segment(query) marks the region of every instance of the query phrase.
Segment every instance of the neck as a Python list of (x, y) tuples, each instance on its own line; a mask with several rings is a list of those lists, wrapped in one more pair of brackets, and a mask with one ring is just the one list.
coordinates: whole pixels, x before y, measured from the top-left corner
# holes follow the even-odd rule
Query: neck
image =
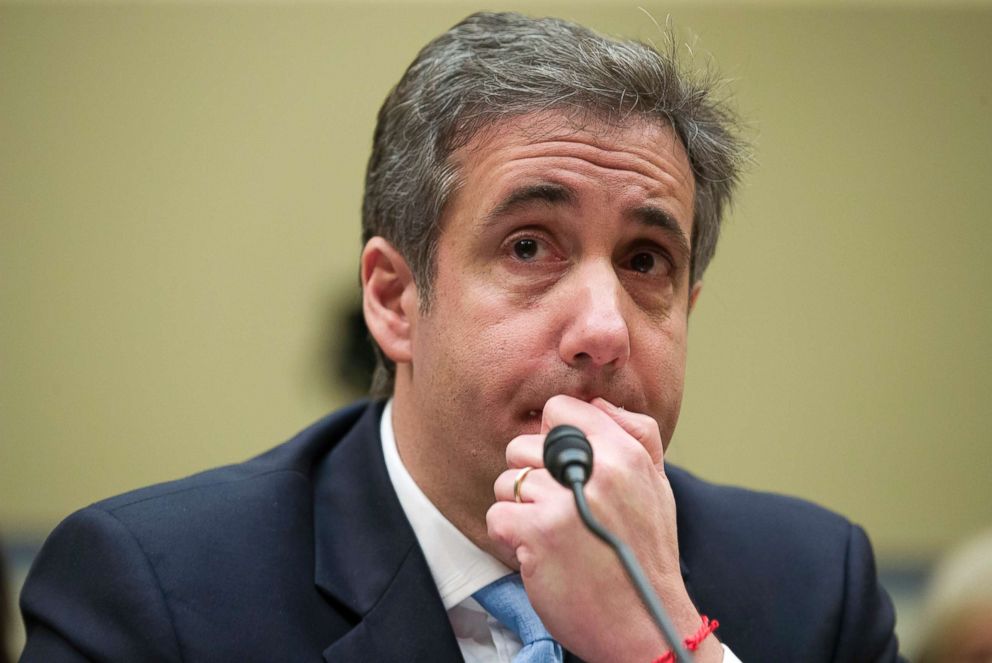
[(442, 515), (479, 548), (493, 555), (505, 564), (516, 567), (515, 563), (498, 552), (487, 535), (486, 513), (494, 501), (492, 487), (501, 468), (496, 468), (491, 472), (476, 472), (460, 459), (447, 453), (448, 447), (444, 441), (458, 433), (424, 426), (424, 420), (429, 420), (410, 398), (401, 398), (398, 393), (393, 401), (392, 422), (398, 452), (403, 465), (421, 490), (438, 509)]

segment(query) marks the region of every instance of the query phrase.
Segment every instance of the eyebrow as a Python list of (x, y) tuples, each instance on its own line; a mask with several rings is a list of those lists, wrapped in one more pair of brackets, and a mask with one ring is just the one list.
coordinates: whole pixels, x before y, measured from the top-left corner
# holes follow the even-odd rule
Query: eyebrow
[(563, 205), (570, 206), (575, 204), (575, 196), (569, 188), (558, 184), (550, 183), (541, 183), (525, 186), (515, 189), (490, 212), (486, 216), (485, 221), (487, 225), (522, 208), (538, 203), (553, 206)]
[[(485, 217), (485, 224), (491, 224), (503, 217), (535, 203), (551, 206), (563, 205), (569, 206), (576, 204), (576, 197), (570, 188), (555, 183), (546, 182), (520, 187), (513, 190)], [(644, 205), (628, 211), (626, 215), (633, 220), (648, 227), (659, 228), (675, 242), (677, 251), (687, 260), (691, 253), (689, 241), (675, 217), (665, 210), (652, 205)]]
[(676, 243), (678, 251), (683, 258), (688, 258), (691, 252), (689, 241), (675, 217), (663, 209), (649, 205), (645, 205), (633, 209), (628, 214), (640, 223), (647, 226), (661, 229)]

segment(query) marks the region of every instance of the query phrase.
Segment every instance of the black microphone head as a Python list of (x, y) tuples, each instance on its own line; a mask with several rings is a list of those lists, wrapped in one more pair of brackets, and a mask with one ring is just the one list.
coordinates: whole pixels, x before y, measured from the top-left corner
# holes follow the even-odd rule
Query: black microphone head
[(574, 426), (566, 425), (559, 425), (550, 430), (546, 437), (544, 444), (544, 464), (554, 478), (567, 487), (571, 487), (572, 482), (578, 480), (583, 483), (592, 475), (593, 455), (591, 445), (583, 432)]

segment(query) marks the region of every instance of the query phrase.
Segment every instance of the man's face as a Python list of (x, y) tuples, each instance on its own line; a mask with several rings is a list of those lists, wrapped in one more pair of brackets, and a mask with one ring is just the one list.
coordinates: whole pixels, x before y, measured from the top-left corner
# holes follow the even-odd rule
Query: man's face
[(690, 290), (689, 271), (694, 182), (684, 149), (669, 128), (632, 118), (622, 130), (594, 122), (580, 127), (558, 114), (527, 115), (486, 130), (454, 154), (462, 184), (446, 206), (438, 251), (433, 297), (428, 312), (412, 319), (409, 373), (397, 383), (397, 399), (410, 398), (421, 430), (460, 474), (491, 496), (492, 481), (505, 466), (504, 445), (517, 434), (539, 432), (543, 404), (553, 395), (565, 394), (588, 400), (598, 396), (624, 408), (654, 416), (667, 445), (676, 424), (682, 396)]

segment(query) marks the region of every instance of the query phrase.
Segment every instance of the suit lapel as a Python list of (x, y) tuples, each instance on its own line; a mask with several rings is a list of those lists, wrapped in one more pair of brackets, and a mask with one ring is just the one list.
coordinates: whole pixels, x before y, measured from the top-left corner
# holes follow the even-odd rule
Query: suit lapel
[(352, 630), (329, 646), (323, 653), (326, 661), (374, 660), (381, 661), (462, 661), (450, 623), (423, 555), (390, 482), (382, 454), (379, 431), (382, 403), (369, 407), (356, 424), (317, 467), (314, 482), (315, 584), (335, 602), (350, 609), (360, 621)]
[(687, 593), (698, 610), (705, 614), (705, 610), (699, 603), (691, 582), (691, 577), (689, 561), (693, 558), (692, 539), (687, 534), (692, 526), (691, 521), (685, 517), (684, 502), (686, 498), (683, 487), (680, 470), (666, 463), (666, 474), (669, 479), (676, 505), (676, 521), (679, 550), (679, 556), (680, 570)]

